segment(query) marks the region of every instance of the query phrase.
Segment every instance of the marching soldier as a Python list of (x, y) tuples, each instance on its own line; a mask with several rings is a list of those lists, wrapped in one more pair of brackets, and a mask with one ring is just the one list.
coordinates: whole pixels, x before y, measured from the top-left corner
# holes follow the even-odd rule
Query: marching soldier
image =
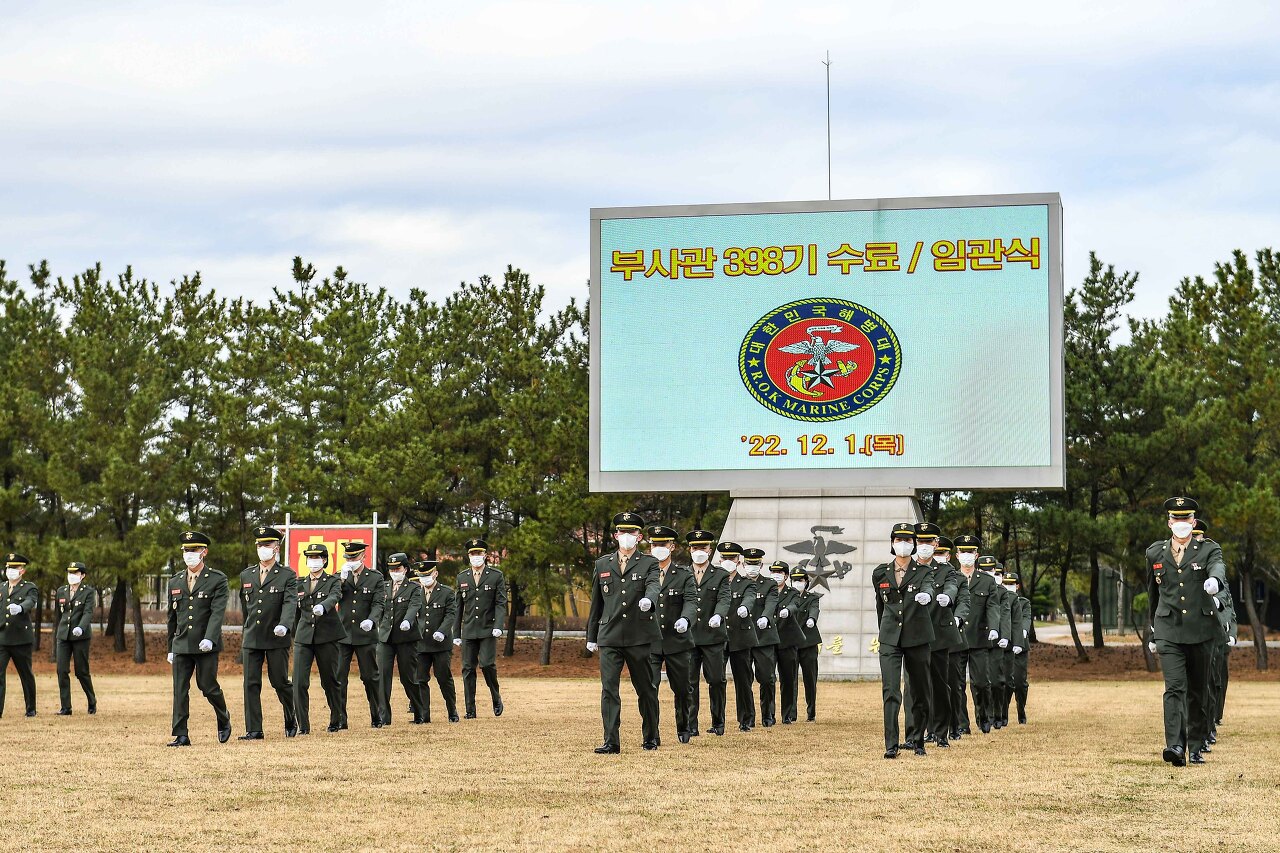
[(67, 584), (57, 589), (55, 617), (55, 654), (60, 701), (59, 715), (71, 715), (70, 671), (73, 660), (75, 674), (87, 698), (89, 715), (96, 714), (96, 697), (90, 673), (90, 643), (95, 590), (85, 582), (87, 567), (83, 562), (71, 562), (67, 569)]
[(998, 730), (1008, 725), (1007, 710), (1012, 681), (1010, 640), (1012, 636), (1015, 614), (1014, 606), (1017, 595), (1004, 586), (1004, 565), (997, 561), (992, 575), (997, 584), (1001, 614), (999, 633), (996, 648), (992, 650), (991, 666), (992, 688), (994, 703), (992, 727)]
[(258, 565), (247, 567), (240, 575), (240, 597), (244, 618), (242, 634), (242, 653), (245, 732), (239, 740), (259, 740), (264, 738), (261, 700), (262, 670), (265, 661), (270, 683), (282, 705), (286, 738), (296, 736), (298, 728), (294, 707), (293, 689), (289, 680), (289, 632), (296, 621), (297, 599), (295, 588), (297, 577), (293, 570), (279, 563), (280, 544), (283, 537), (277, 529), (263, 526), (255, 529)]
[(1189, 497), (1173, 497), (1164, 502), (1172, 537), (1154, 543), (1148, 548), (1150, 616), (1154, 638), (1148, 647), (1160, 655), (1165, 684), (1163, 705), (1166, 744), (1162, 759), (1176, 766), (1205, 763), (1202, 753), (1209, 731), (1207, 696), (1212, 645), (1219, 641), (1220, 631), (1214, 598), (1226, 584), (1226, 573), (1220, 547), (1210, 540), (1195, 542), (1192, 536), (1198, 503)]
[(503, 709), (496, 668), (496, 640), (502, 634), (507, 614), (507, 592), (503, 573), (488, 563), (488, 543), (478, 538), (467, 541), (466, 545), (470, 567), (458, 575), (457, 594), (461, 598), (455, 619), (453, 645), (462, 647), (462, 675), (467, 719), (475, 718), (476, 667), (478, 663), (490, 691), (494, 716), (501, 716)]
[(1014, 596), (1011, 609), (1010, 668), (1004, 706), (1002, 710), (1002, 718), (1007, 726), (1010, 699), (1016, 699), (1017, 717), (1019, 725), (1026, 725), (1025, 711), (1028, 689), (1028, 670), (1029, 638), (1032, 617), (1030, 600), (1020, 594), (1020, 579), (1017, 573), (1008, 571), (1004, 575), (1004, 585)]
[(801, 568), (797, 567), (790, 572), (798, 595), (803, 627), (806, 639), (805, 644), (799, 647), (797, 654), (805, 696), (808, 722), (814, 722), (816, 718), (816, 698), (818, 667), (818, 647), (823, 641), (817, 624), (820, 613), (820, 596), (808, 591), (809, 581), (808, 574)]
[(797, 720), (798, 666), (798, 650), (808, 642), (802, 627), (803, 614), (799, 594), (795, 587), (796, 583), (790, 576), (790, 565), (784, 561), (778, 560), (769, 567), (779, 585), (779, 594), (777, 606), (779, 642), (777, 648), (777, 667), (781, 698), (783, 724), (792, 724)]
[(726, 668), (725, 647), (728, 637), (727, 620), (730, 608), (730, 577), (728, 572), (712, 564), (711, 558), (716, 537), (712, 532), (696, 529), (686, 536), (692, 563), (693, 584), (696, 589), (695, 617), (692, 628), (693, 647), (690, 653), (690, 687), (688, 729), (691, 737), (699, 736), (700, 685), (699, 670), (708, 683), (711, 724), (709, 731), (718, 736), (724, 735), (726, 696)]
[(356, 540), (344, 544), (344, 561), (340, 574), (342, 593), (339, 611), (343, 619), (345, 634), (338, 644), (337, 689), (340, 705), (339, 728), (348, 728), (347, 710), (349, 675), (352, 659), (356, 659), (369, 708), (372, 728), (382, 728), (383, 689), (378, 660), (379, 634), (387, 598), (386, 582), (382, 574), (376, 570), (365, 566), (366, 543)]
[(912, 559), (916, 548), (915, 526), (909, 523), (894, 524), (891, 534), (892, 561), (880, 564), (872, 573), (872, 581), (876, 594), (877, 615), (880, 626), (878, 635), (884, 709), (885, 759), (896, 759), (899, 748), (898, 712), (902, 703), (901, 677), (905, 666), (908, 681), (913, 685), (912, 705), (906, 743), (918, 755), (925, 755), (924, 728), (928, 721), (929, 671), (929, 647), (935, 638), (928, 608), (933, 599), (930, 568)]
[(1212, 661), (1210, 731), (1208, 743), (1216, 743), (1216, 727), (1221, 723), (1229, 677), (1229, 659), (1231, 651), (1237, 642), (1237, 617), (1230, 592), (1224, 587), (1217, 595), (1221, 608), (1218, 612), (1218, 617), (1223, 633), (1216, 644), (1218, 649)]
[(30, 560), (21, 554), (8, 553), (6, 560), (6, 582), (0, 592), (0, 717), (4, 713), (5, 683), (8, 664), (11, 659), (20, 679), (25, 702), (26, 717), (36, 716), (36, 684), (32, 669), (32, 655), (35, 636), (30, 615), (39, 605), (39, 592), (36, 584), (23, 579)]
[(749, 733), (755, 725), (756, 717), (752, 680), (753, 653), (757, 642), (757, 627), (753, 613), (757, 598), (756, 583), (744, 571), (742, 546), (732, 542), (721, 542), (717, 547), (721, 560), (721, 568), (729, 574), (730, 603), (727, 647), (735, 688), (735, 708), (740, 731)]
[(756, 583), (756, 597), (752, 609), (756, 630), (756, 644), (752, 652), (754, 677), (759, 685), (760, 722), (763, 727), (771, 727), (776, 724), (776, 685), (778, 632), (776, 628), (778, 587), (770, 572), (763, 570), (762, 563), (765, 552), (758, 548), (750, 548), (743, 551), (745, 575)]
[(416, 579), (423, 589), (423, 639), (417, 644), (418, 674), (421, 681), (420, 694), (422, 698), (424, 721), (430, 723), (430, 680), (433, 669), (450, 723), (460, 722), (456, 710), (456, 694), (451, 668), (453, 630), (456, 619), (457, 604), (454, 590), (438, 583), (438, 560), (425, 560), (415, 563)]
[(642, 748), (655, 751), (659, 745), (659, 716), (658, 691), (653, 681), (650, 654), (653, 644), (661, 642), (661, 633), (654, 609), (660, 595), (660, 570), (656, 558), (636, 552), (644, 524), (639, 515), (624, 511), (613, 517), (614, 535), (619, 549), (595, 561), (590, 612), (587, 625), (587, 650), (599, 653), (602, 690), (600, 702), (605, 741), (593, 751), (598, 754), (616, 754), (620, 752), (620, 701), (619, 687), (622, 665), (626, 665), (637, 696), (642, 723)]
[(327, 546), (316, 543), (307, 546), (303, 552), (308, 574), (296, 582), (297, 609), (294, 648), (293, 689), (299, 734), (310, 734), (309, 701), (309, 687), (311, 668), (314, 660), (330, 712), (329, 732), (336, 732), (346, 727), (341, 718), (341, 705), (337, 677), (339, 656), (338, 643), (347, 637), (338, 607), (342, 597), (342, 583), (339, 577), (324, 572), (329, 563)]
[(194, 674), (198, 688), (215, 710), (219, 743), (227, 743), (231, 734), (230, 718), (224, 695), (217, 680), (218, 659), (222, 646), (222, 629), (229, 592), (226, 575), (205, 565), (211, 539), (200, 531), (185, 531), (181, 537), (184, 568), (171, 578), (168, 585), (168, 660), (172, 668), (174, 694), (173, 698), (172, 731), (174, 738), (169, 747), (191, 746), (188, 729), (190, 680)]
[(384, 726), (391, 724), (391, 677), (393, 667), (398, 667), (399, 679), (409, 700), (413, 724), (425, 723), (425, 700), (422, 695), (426, 687), (419, 678), (417, 670), (417, 644), (422, 635), (422, 614), (424, 602), (422, 587), (408, 579), (409, 558), (404, 552), (397, 552), (389, 556), (387, 562), (390, 580), (387, 589), (383, 620), (379, 633), (378, 666), (381, 678), (382, 722)]
[(953, 711), (954, 675), (951, 659), (953, 649), (962, 642), (959, 626), (968, 616), (969, 596), (961, 574), (950, 562), (951, 541), (942, 536), (937, 525), (926, 522), (916, 525), (918, 558), (924, 556), (930, 560), (930, 582), (935, 591), (933, 603), (929, 605), (936, 639), (930, 645), (930, 677), (931, 685), (929, 730), (935, 744), (941, 748), (949, 748), (949, 737), (955, 726)]
[(957, 596), (951, 607), (950, 615), (955, 629), (948, 652), (947, 682), (950, 720), (947, 740), (958, 740), (962, 735), (961, 729), (966, 727), (968, 718), (965, 702), (965, 673), (967, 665), (967, 646), (963, 626), (968, 622), (971, 604), (969, 586), (963, 573), (954, 567), (951, 561), (954, 545), (952, 540), (944, 536), (939, 538), (935, 554), (935, 562), (953, 567), (957, 584)]
[(660, 589), (658, 604), (658, 622), (662, 638), (655, 642), (650, 656), (655, 690), (660, 690), (662, 668), (665, 662), (668, 681), (674, 700), (676, 730), (679, 743), (690, 742), (689, 712), (691, 672), (690, 667), (690, 654), (694, 644), (689, 630), (696, 617), (697, 589), (690, 569), (673, 562), (672, 551), (680, 535), (674, 529), (659, 525), (650, 527), (647, 532), (651, 547), (651, 555), (658, 561)]
[(996, 665), (995, 655), (999, 652), (997, 644), (1000, 637), (1001, 615), (1001, 588), (992, 575), (998, 563), (993, 556), (984, 555), (967, 562), (967, 554), (977, 553), (978, 537), (969, 536), (956, 539), (963, 573), (970, 590), (970, 621), (965, 627), (969, 680), (973, 700), (974, 718), (983, 734), (990, 733), (995, 716), (994, 708), (995, 702), (992, 670)]

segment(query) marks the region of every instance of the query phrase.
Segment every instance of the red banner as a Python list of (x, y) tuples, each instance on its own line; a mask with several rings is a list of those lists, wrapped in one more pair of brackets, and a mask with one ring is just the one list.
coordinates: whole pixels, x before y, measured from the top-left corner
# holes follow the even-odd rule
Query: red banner
[(375, 529), (373, 525), (329, 526), (290, 525), (285, 532), (286, 540), (282, 556), (287, 564), (300, 574), (306, 574), (303, 550), (310, 545), (323, 543), (329, 550), (329, 564), (325, 572), (331, 574), (340, 569), (344, 561), (342, 546), (351, 541), (363, 541), (367, 547), (364, 556), (365, 567), (372, 568), (374, 558)]

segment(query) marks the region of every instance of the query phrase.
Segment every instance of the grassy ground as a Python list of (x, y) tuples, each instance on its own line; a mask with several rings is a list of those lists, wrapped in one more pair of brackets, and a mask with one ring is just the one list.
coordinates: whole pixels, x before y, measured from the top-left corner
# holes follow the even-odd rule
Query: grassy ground
[[(193, 697), (192, 748), (167, 749), (170, 686), (163, 676), (103, 675), (98, 681), (100, 713), (87, 717), (78, 691), (74, 717), (53, 716), (56, 694), (51, 676), (39, 676), (40, 716), (23, 718), (17, 681), (10, 672), (8, 712), (0, 723), (0, 781), (12, 799), (0, 818), (0, 837), (28, 850), (260, 850), (755, 849), (981, 851), (1024, 850), (1125, 851), (1273, 850), (1280, 833), (1280, 738), (1274, 725), (1276, 685), (1263, 682), (1233, 684), (1219, 744), (1204, 767), (1173, 769), (1159, 760), (1161, 686), (1153, 682), (1059, 681), (1032, 686), (1031, 725), (964, 738), (949, 750), (883, 761), (878, 685), (821, 684), (818, 722), (677, 743), (665, 684), (662, 750), (642, 752), (633, 700), (624, 710), (622, 756), (594, 756), (600, 738), (597, 683), (579, 679), (506, 679), (506, 715), (453, 724), (367, 729), (285, 740), (277, 703), (267, 690), (268, 741), (216, 743), (212, 712), (198, 693)], [(237, 735), (242, 731), (239, 679), (224, 678)]]

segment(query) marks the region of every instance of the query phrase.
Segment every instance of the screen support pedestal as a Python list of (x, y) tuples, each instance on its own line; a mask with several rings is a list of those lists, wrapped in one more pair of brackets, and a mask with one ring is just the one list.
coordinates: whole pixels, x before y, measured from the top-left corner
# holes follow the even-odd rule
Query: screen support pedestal
[[(808, 573), (822, 572), (830, 591), (812, 579), (809, 587), (823, 594), (818, 624), (823, 640), (819, 653), (819, 678), (839, 680), (871, 680), (880, 678), (879, 658), (868, 650), (878, 633), (874, 592), (871, 587), (871, 573), (876, 566), (891, 559), (890, 532), (895, 522), (921, 522), (920, 508), (914, 490), (899, 489), (821, 490), (744, 490), (731, 492), (732, 504), (721, 539), (766, 550), (765, 565), (781, 559), (794, 567), (806, 560)], [(826, 552), (819, 565), (815, 565), (815, 550)]]

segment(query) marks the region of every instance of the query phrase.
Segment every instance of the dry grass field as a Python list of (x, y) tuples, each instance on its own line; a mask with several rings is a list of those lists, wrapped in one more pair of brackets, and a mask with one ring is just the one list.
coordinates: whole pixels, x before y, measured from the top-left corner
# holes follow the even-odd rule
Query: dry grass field
[[(1151, 851), (1275, 851), (1280, 835), (1280, 741), (1275, 723), (1280, 697), (1274, 682), (1233, 683), (1221, 739), (1205, 767), (1174, 769), (1160, 762), (1160, 682), (1057, 681), (1032, 686), (1031, 725), (965, 738), (948, 750), (883, 761), (878, 684), (821, 684), (818, 722), (677, 743), (670, 716), (664, 718), (662, 749), (642, 752), (633, 700), (624, 711), (622, 756), (594, 756), (600, 737), (597, 684), (583, 679), (506, 679), (504, 717), (410, 727), (401, 714), (393, 727), (284, 739), (275, 697), (267, 690), (268, 741), (217, 743), (208, 703), (193, 695), (192, 748), (168, 750), (169, 681), (162, 676), (105, 675), (99, 678), (100, 713), (87, 717), (78, 691), (74, 717), (57, 718), (54, 679), (40, 675), (40, 716), (23, 718), (17, 680), (10, 672), (7, 715), (0, 722), (0, 778), (11, 802), (0, 817), (0, 848), (15, 850), (692, 850)], [(224, 678), (237, 735), (242, 732), (239, 678)], [(663, 685), (664, 714), (669, 714), (669, 694)]]

